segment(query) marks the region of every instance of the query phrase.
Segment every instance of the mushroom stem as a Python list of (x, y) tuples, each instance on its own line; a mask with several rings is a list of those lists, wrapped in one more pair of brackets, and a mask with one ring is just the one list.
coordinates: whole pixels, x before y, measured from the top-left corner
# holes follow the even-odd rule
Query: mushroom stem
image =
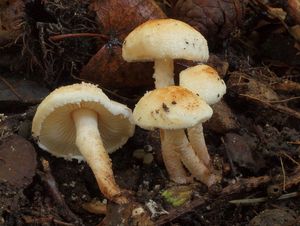
[[(161, 140), (161, 144), (162, 154), (166, 168), (170, 177), (170, 179), (177, 183), (183, 184), (189, 182), (190, 180), (187, 175), (182, 163), (180, 159), (180, 154), (175, 146), (173, 145), (172, 140), (168, 138), (169, 133), (165, 132), (167, 131), (162, 129), (160, 131)], [(155, 88), (161, 88), (169, 86), (174, 85), (174, 67), (173, 60), (168, 58), (162, 59), (156, 59), (154, 62), (154, 72), (153, 77), (155, 80)]]
[(169, 136), (173, 133), (170, 133), (166, 130), (160, 130), (161, 143), (161, 147), (162, 155), (165, 165), (166, 168), (171, 180), (175, 182), (180, 184), (184, 184), (189, 182), (193, 179), (188, 177), (183, 165), (181, 161), (180, 153), (178, 151), (177, 146), (174, 145), (172, 141), (173, 138)]
[(210, 158), (205, 141), (203, 132), (203, 128), (202, 123), (198, 123), (197, 125), (193, 127), (188, 129), (188, 135), (190, 143), (196, 154), (199, 158), (199, 159), (203, 161), (206, 166), (209, 166), (210, 164)]
[(208, 186), (208, 187), (212, 185), (217, 182), (217, 176), (211, 173), (210, 171), (205, 165), (198, 157), (195, 153), (186, 137), (184, 130), (178, 129), (176, 130), (166, 130), (165, 133), (170, 133), (169, 136), (172, 137), (172, 141), (173, 143), (179, 151), (181, 155), (181, 159), (183, 163), (189, 171), (194, 177)]
[(156, 59), (154, 63), (154, 72), (153, 77), (155, 80), (155, 87), (157, 88), (161, 88), (169, 86), (174, 85), (174, 80), (173, 75), (174, 67), (173, 60), (171, 59), (166, 58), (162, 59)]
[(91, 110), (87, 109), (79, 109), (73, 112), (73, 119), (75, 123), (76, 129), (76, 144), (80, 151), (83, 156), (92, 170), (94, 174), (97, 181), (99, 187), (103, 195), (119, 204), (126, 203), (127, 199), (121, 195), (121, 191), (119, 187), (116, 183), (113, 174), (111, 161), (106, 150), (105, 151), (98, 127), (98, 120), (97, 113)]

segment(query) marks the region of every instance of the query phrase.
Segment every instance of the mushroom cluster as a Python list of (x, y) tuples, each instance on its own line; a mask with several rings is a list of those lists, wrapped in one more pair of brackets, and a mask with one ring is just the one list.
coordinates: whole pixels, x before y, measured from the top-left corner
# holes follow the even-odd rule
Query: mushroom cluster
[(97, 86), (87, 83), (75, 84), (58, 88), (48, 95), (38, 107), (32, 123), (32, 132), (39, 146), (53, 155), (67, 159), (85, 160), (92, 169), (101, 192), (109, 199), (119, 204), (128, 202), (115, 180), (110, 159), (108, 155), (124, 145), (133, 134), (135, 124), (147, 130), (160, 129), (162, 155), (170, 179), (178, 183), (189, 183), (195, 178), (208, 186), (215, 184), (220, 179), (212, 171), (209, 154), (207, 150), (203, 133), (202, 123), (209, 119), (213, 112), (210, 106), (220, 100), (227, 90), (225, 84), (214, 69), (206, 65), (200, 65), (183, 70), (179, 76), (179, 86), (174, 86), (173, 59), (181, 59), (206, 62), (209, 55), (207, 43), (204, 37), (192, 27), (185, 23), (174, 19), (157, 19), (147, 21), (133, 30), (125, 39), (122, 50), (123, 58), (127, 61), (154, 61), (154, 69), (155, 89), (146, 93), (136, 105), (133, 112), (126, 106), (111, 100)]
[[(203, 134), (202, 123), (209, 119), (212, 114), (212, 109), (207, 105), (215, 103), (214, 97), (210, 96), (211, 92), (221, 98), (225, 92), (225, 87), (224, 82), (220, 81), (216, 86), (212, 81), (211, 76), (206, 76), (208, 80), (201, 85), (201, 76), (193, 76), (193, 74), (199, 74), (199, 66), (182, 71), (180, 77), (180, 86), (174, 86), (173, 63), (173, 59), (181, 59), (197, 61), (202, 63), (208, 60), (209, 54), (207, 42), (200, 32), (184, 22), (172, 19), (154, 19), (146, 22), (134, 29), (125, 39), (123, 44), (122, 53), (123, 59), (129, 62), (144, 61), (154, 61), (154, 76), (156, 89), (145, 94), (137, 104), (133, 112), (133, 117), (136, 124), (145, 129), (152, 129), (156, 128), (160, 129), (161, 145), (161, 149), (164, 162), (169, 175), (170, 179), (178, 183), (188, 183), (192, 178), (187, 175), (186, 168), (191, 176), (209, 186), (217, 182), (219, 178), (211, 172), (210, 159), (205, 143)], [(185, 129), (188, 129), (188, 138), (185, 133)], [(194, 83), (194, 77), (197, 77), (198, 81)]]
[(125, 106), (109, 99), (96, 85), (84, 83), (61, 87), (55, 90), (46, 97), (38, 107), (32, 123), (32, 131), (33, 135), (37, 140), (38, 145), (43, 149), (58, 157), (62, 157), (68, 160), (72, 159), (85, 160), (91, 168), (94, 174), (101, 191), (106, 197), (118, 203), (127, 203), (127, 198), (123, 196), (121, 190), (115, 181), (111, 165), (111, 161), (108, 154), (113, 152), (125, 144), (129, 137), (133, 135), (134, 131), (134, 127), (131, 110)]

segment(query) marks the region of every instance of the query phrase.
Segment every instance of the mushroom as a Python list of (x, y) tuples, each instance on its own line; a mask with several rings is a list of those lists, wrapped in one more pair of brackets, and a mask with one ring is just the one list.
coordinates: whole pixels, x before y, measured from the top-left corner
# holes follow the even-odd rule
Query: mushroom
[[(174, 68), (173, 61), (175, 59), (182, 59), (206, 62), (209, 56), (207, 42), (205, 38), (199, 32), (189, 25), (181, 21), (173, 19), (152, 19), (140, 25), (131, 32), (124, 40), (122, 50), (123, 59), (129, 62), (144, 61), (154, 61), (154, 71), (155, 87), (158, 88), (166, 87), (174, 84), (173, 72)], [(177, 167), (178, 171), (182, 172), (182, 175), (176, 178), (184, 178), (185, 171), (178, 155), (173, 152), (169, 153), (164, 152), (163, 150), (170, 150), (167, 148), (162, 148), (162, 154), (165, 162), (170, 162), (172, 158), (173, 161), (178, 163)], [(161, 139), (161, 143), (162, 147), (170, 144), (164, 144), (165, 139)], [(178, 180), (177, 183), (186, 183), (186, 180)], [(160, 129), (161, 137), (164, 137), (164, 131)], [(177, 156), (177, 161), (174, 160)]]
[(136, 124), (145, 129), (152, 130), (155, 128), (159, 128), (163, 130), (161, 134), (162, 144), (162, 152), (171, 153), (168, 159), (164, 159), (166, 167), (171, 179), (177, 182), (186, 182), (187, 178), (183, 176), (185, 172), (182, 172), (183, 168), (179, 167), (182, 161), (191, 174), (197, 179), (209, 186), (215, 183), (217, 179), (215, 175), (211, 174), (208, 168), (199, 160), (188, 141), (185, 134), (184, 129), (192, 127), (199, 123), (203, 122), (210, 118), (212, 114), (212, 110), (201, 98), (185, 88), (177, 86), (171, 86), (163, 88), (157, 89), (146, 93), (137, 104), (133, 112), (133, 117)]
[[(207, 104), (212, 105), (219, 101), (223, 96), (226, 92), (226, 86), (223, 80), (219, 76), (216, 70), (211, 67), (207, 65), (198, 65), (193, 67), (188, 68), (182, 71), (179, 76), (179, 80), (180, 86), (184, 87), (190, 90), (194, 93), (201, 97)], [(198, 123), (195, 127), (188, 129), (188, 136), (191, 144), (194, 150), (200, 159), (208, 166), (210, 165), (210, 157), (206, 145), (203, 133), (202, 123)]]
[(32, 127), (33, 137), (37, 138), (39, 146), (53, 155), (58, 157), (62, 157), (68, 160), (73, 159), (82, 160), (86, 160), (94, 174), (101, 192), (108, 198), (118, 203), (127, 203), (126, 197), (122, 196), (120, 188), (115, 181), (108, 153), (112, 153), (126, 143), (129, 137), (133, 136), (134, 128), (131, 110), (124, 105), (110, 100), (97, 86), (86, 83), (81, 83), (62, 87), (55, 90), (45, 98), (39, 106), (33, 119)]
[(172, 61), (175, 59), (182, 59), (206, 62), (209, 56), (207, 42), (205, 38), (199, 32), (189, 25), (181, 21), (173, 19), (154, 19), (145, 22), (134, 29), (124, 40), (122, 50), (123, 59), (129, 62), (144, 61), (154, 61), (154, 71), (155, 87), (158, 88), (169, 86), (174, 84), (173, 71), (174, 66)]

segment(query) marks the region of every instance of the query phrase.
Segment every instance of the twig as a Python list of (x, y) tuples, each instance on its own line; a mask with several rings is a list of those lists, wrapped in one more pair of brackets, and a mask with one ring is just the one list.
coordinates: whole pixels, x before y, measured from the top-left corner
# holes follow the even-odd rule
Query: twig
[[(254, 177), (247, 179), (243, 179), (241, 180), (236, 182), (235, 184), (229, 185), (223, 189), (219, 196), (219, 197), (223, 197), (224, 195), (228, 195), (238, 193), (244, 190), (248, 191), (252, 189), (256, 188), (262, 185), (271, 181), (271, 177), (267, 176), (262, 176), (260, 177)], [(169, 222), (181, 216), (186, 213), (193, 211), (194, 209), (199, 207), (205, 204), (210, 199), (206, 196), (204, 197), (200, 197), (190, 202), (185, 205), (175, 209), (170, 210), (168, 215), (164, 215), (159, 218), (155, 223), (156, 226), (159, 226)]]
[(66, 38), (71, 38), (86, 37), (90, 37), (101, 38), (107, 40), (108, 40), (108, 36), (107, 35), (92, 33), (74, 33), (72, 34), (68, 34), (54, 35), (49, 37), (49, 40), (52, 41), (59, 41)]
[(287, 189), (291, 188), (291, 187), (299, 184), (300, 182), (300, 167), (298, 166), (294, 171), (292, 174), (292, 175), (289, 176), (286, 182), (285, 187)]
[(260, 99), (249, 95), (244, 94), (240, 94), (238, 95), (243, 96), (253, 100), (259, 103), (263, 106), (267, 108), (267, 107), (279, 112), (286, 114), (287, 114), (292, 117), (296, 118), (300, 120), (300, 112), (294, 110), (290, 108), (280, 105), (274, 105), (268, 102), (261, 100)]
[(299, 100), (300, 98), (298, 95), (297, 97), (293, 97), (285, 99), (279, 100), (269, 101), (265, 101), (268, 103), (282, 103), (295, 100)]
[(282, 187), (283, 191), (285, 191), (286, 180), (286, 176), (285, 169), (283, 164), (282, 157), (278, 157), (280, 158), (281, 168), (283, 176), (283, 189)]
[(281, 82), (277, 82), (271, 85), (272, 88), (278, 91), (292, 93), (298, 93), (296, 94), (300, 93), (300, 85), (299, 83), (287, 80), (285, 80)]
[(24, 216), (21, 218), (23, 218), (26, 224), (37, 225), (37, 224), (41, 225), (47, 223), (51, 223), (51, 222), (55, 224), (56, 225), (69, 226), (73, 226), (75, 225), (71, 223), (67, 223), (57, 219), (53, 219), (55, 218), (52, 216), (36, 218), (34, 218), (31, 216)]
[(241, 179), (235, 183), (229, 185), (222, 190), (221, 195), (228, 195), (241, 192), (242, 190), (246, 191), (257, 188), (257, 187), (267, 183), (271, 181), (272, 178), (269, 176), (262, 176), (258, 177), (253, 177), (245, 179)]
[(289, 144), (300, 145), (300, 140), (296, 140), (298, 141), (292, 141), (286, 142)]
[(39, 172), (38, 174), (40, 175), (41, 179), (44, 183), (45, 186), (50, 193), (51, 196), (60, 211), (60, 215), (64, 218), (69, 221), (72, 221), (78, 225), (82, 225), (82, 223), (81, 219), (76, 216), (69, 208), (62, 197), (62, 196), (57, 187), (56, 181), (52, 175), (51, 170), (49, 166), (49, 162), (47, 160), (43, 159), (41, 160), (44, 172)]
[[(272, 178), (269, 176), (263, 176), (259, 177), (254, 177), (246, 179), (242, 179), (238, 181), (234, 184), (229, 185), (223, 189), (219, 196), (220, 197), (224, 197), (224, 195), (230, 195), (239, 193), (242, 191), (247, 191), (247, 192), (271, 181)], [(202, 197), (198, 198), (187, 204), (181, 207), (176, 209), (170, 210), (168, 215), (165, 215), (159, 218), (155, 223), (155, 225), (162, 225), (171, 221), (181, 216), (186, 213), (190, 212), (199, 207), (203, 205), (210, 199), (206, 196), (207, 197)], [(292, 175), (288, 177), (287, 181), (285, 185), (285, 189), (289, 189), (291, 187), (300, 183), (300, 167), (297, 167)], [(279, 197), (278, 200), (294, 197), (299, 195), (299, 192), (294, 193), (285, 194)], [(262, 198), (258, 198), (255, 202), (262, 200)], [(265, 199), (263, 196), (263, 200)], [(282, 184), (279, 185), (282, 186)]]
[(294, 163), (299, 166), (300, 166), (300, 163), (299, 163), (290, 156), (284, 152), (279, 153), (283, 155), (292, 161)]
[[(233, 200), (229, 201), (229, 203), (234, 204), (243, 204), (247, 205), (248, 204), (252, 204), (264, 202), (268, 201), (270, 199), (267, 197), (261, 197), (259, 198), (245, 199), (241, 199)], [(284, 194), (277, 198), (276, 200), (281, 200), (295, 197), (299, 196), (299, 192), (294, 192), (290, 193)]]

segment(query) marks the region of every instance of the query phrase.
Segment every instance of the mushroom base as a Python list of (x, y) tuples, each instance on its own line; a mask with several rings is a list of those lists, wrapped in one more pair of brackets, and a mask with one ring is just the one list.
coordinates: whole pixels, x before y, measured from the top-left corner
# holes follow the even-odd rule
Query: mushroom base
[(178, 150), (179, 155), (180, 153), (180, 158), (182, 162), (188, 170), (192, 175), (194, 177), (208, 186), (208, 187), (216, 183), (218, 179), (217, 176), (212, 173), (202, 161), (198, 158), (187, 138), (183, 129), (178, 129), (176, 130), (166, 130), (164, 131), (165, 139), (167, 139), (173, 144), (170, 144), (170, 148), (174, 150)]

